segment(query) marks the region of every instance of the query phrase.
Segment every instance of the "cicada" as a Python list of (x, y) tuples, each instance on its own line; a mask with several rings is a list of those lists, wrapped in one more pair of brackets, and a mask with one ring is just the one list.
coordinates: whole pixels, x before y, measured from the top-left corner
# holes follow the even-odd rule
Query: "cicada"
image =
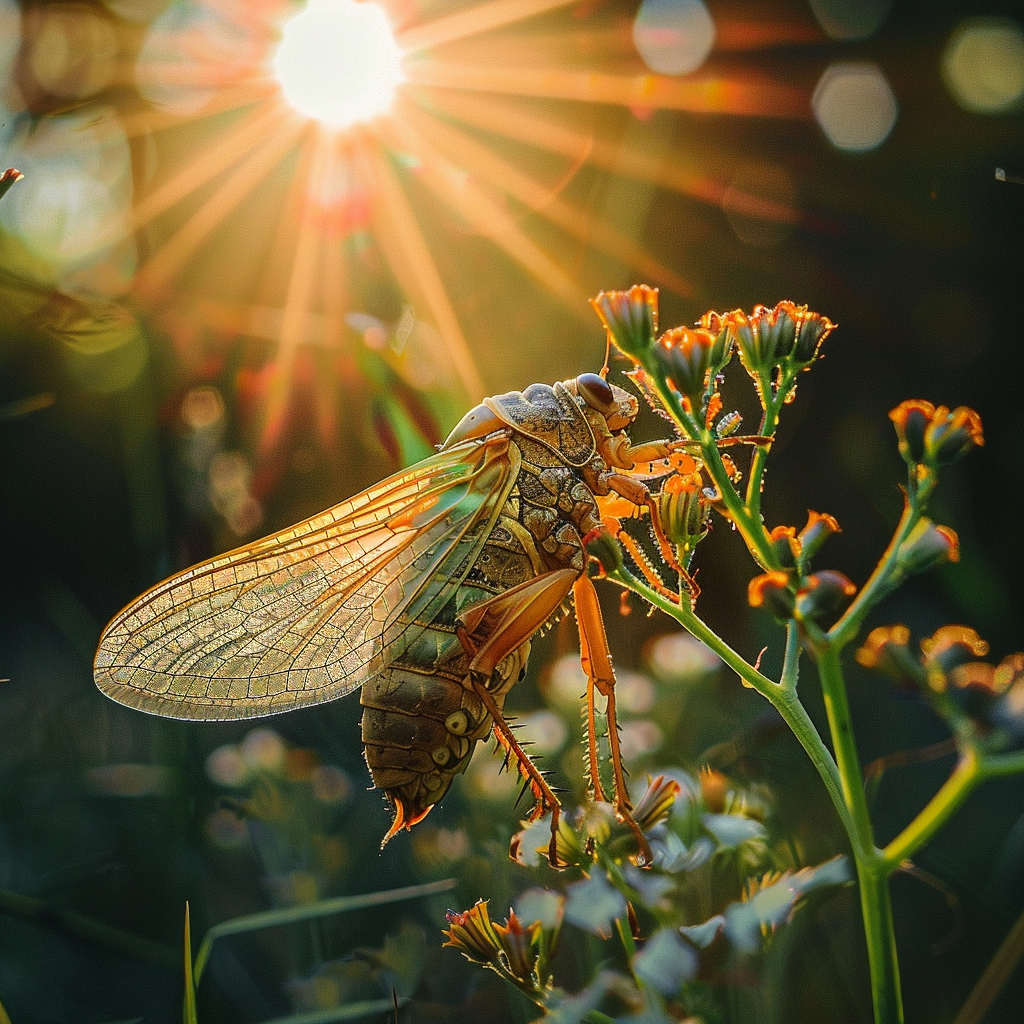
[(260, 717), (334, 700), (361, 688), (362, 740), (371, 777), (395, 811), (384, 841), (422, 820), (468, 765), (476, 744), (492, 731), (535, 797), (533, 818), (552, 812), (552, 857), (560, 804), (544, 776), (530, 760), (502, 713), (507, 693), (526, 670), (532, 637), (556, 616), (568, 598), (574, 599), (588, 686), (590, 782), (602, 800), (595, 727), (595, 695), (605, 698), (616, 812), (634, 827), (618, 746), (613, 669), (594, 584), (588, 572), (588, 541), (603, 529), (599, 500), (613, 494), (637, 504), (651, 503), (650, 491), (630, 472), (637, 464), (669, 456), (673, 441), (632, 442), (626, 432), (638, 414), (638, 399), (594, 373), (569, 380), (488, 398), (461, 419), (436, 455), (291, 528), (185, 570), (151, 589), (117, 615), (101, 636), (94, 667), (96, 683), (110, 698), (145, 712), (174, 718), (211, 721)]

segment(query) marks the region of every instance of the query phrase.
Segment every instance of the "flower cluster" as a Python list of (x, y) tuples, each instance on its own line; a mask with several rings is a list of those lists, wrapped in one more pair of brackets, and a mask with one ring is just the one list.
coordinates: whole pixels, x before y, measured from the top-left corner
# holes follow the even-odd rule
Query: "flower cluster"
[(874, 628), (856, 653), (856, 659), (861, 665), (884, 674), (901, 686), (922, 693), (942, 716), (949, 720), (955, 734), (964, 735), (966, 730), (989, 750), (1019, 749), (1024, 744), (1024, 653), (1011, 654), (996, 665), (979, 660), (989, 653), (989, 645), (974, 629), (961, 625), (946, 625), (919, 642), (919, 654), (911, 647), (911, 633), (905, 625), (895, 624)]
[(448, 911), (446, 916), (449, 927), (444, 933), (448, 939), (444, 944), (458, 949), (470, 960), (492, 969), (532, 997), (541, 999), (550, 987), (550, 976), (545, 965), (556, 940), (559, 922), (547, 929), (540, 919), (525, 925), (511, 908), (504, 925), (491, 922), (487, 900), (481, 900), (465, 912)]
[(738, 309), (724, 314), (708, 313), (705, 318), (709, 325), (725, 327), (734, 340), (742, 362), (749, 373), (759, 375), (790, 364), (801, 369), (808, 367), (818, 355), (822, 343), (835, 326), (829, 319), (809, 310), (806, 305), (798, 305), (784, 299), (773, 308), (757, 305), (750, 315)]
[(951, 411), (945, 406), (934, 406), (930, 401), (906, 400), (889, 413), (897, 434), (900, 454), (912, 469), (919, 474), (935, 471), (958, 460), (973, 448), (982, 446), (984, 442), (981, 420), (974, 410), (962, 405)]
[(823, 623), (836, 618), (845, 608), (856, 592), (856, 586), (843, 574), (832, 569), (809, 573), (811, 560), (829, 537), (841, 531), (834, 516), (809, 510), (807, 524), (798, 533), (795, 527), (779, 526), (769, 532), (768, 539), (779, 568), (753, 578), (748, 586), (748, 602), (753, 607), (764, 607), (781, 620), (794, 618), (801, 622)]
[[(553, 1016), (572, 1021), (609, 1018), (665, 1022), (687, 1018), (694, 1005), (707, 1005), (708, 982), (743, 968), (744, 960), (760, 955), (808, 891), (849, 882), (850, 869), (842, 857), (816, 867), (793, 870), (792, 860), (773, 848), (765, 821), (769, 811), (762, 793), (736, 790), (721, 772), (707, 770), (697, 780), (681, 772), (653, 777), (634, 807), (635, 822), (650, 844), (654, 861), (642, 869), (631, 861), (638, 844), (630, 829), (617, 821), (610, 805), (592, 802), (562, 817), (559, 827), (559, 851), (571, 869), (559, 874), (559, 889), (530, 888), (519, 896), (503, 925), (491, 920), (486, 900), (463, 912), (449, 911), (446, 944), (503, 977)], [(566, 928), (575, 936), (574, 957), (578, 959), (580, 946), (599, 949), (600, 967), (580, 991), (570, 994), (557, 987), (558, 961), (552, 965), (556, 944), (567, 946)], [(547, 857), (547, 824), (534, 821), (519, 836), (523, 862), (543, 870)], [(536, 846), (536, 859), (525, 857)]]

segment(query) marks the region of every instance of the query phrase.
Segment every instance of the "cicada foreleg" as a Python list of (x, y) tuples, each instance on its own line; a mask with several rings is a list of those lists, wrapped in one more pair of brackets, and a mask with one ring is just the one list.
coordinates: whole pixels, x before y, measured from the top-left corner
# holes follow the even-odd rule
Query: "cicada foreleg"
[[(648, 509), (655, 538), (662, 557), (666, 564), (677, 573), (693, 604), (699, 595), (699, 588), (687, 569), (676, 558), (675, 547), (666, 535), (658, 503), (647, 486), (641, 481), (622, 473), (607, 474), (607, 483), (611, 490), (635, 506)], [(651, 586), (664, 596), (678, 603), (680, 596), (667, 588), (635, 541), (624, 532), (619, 530), (618, 538), (630, 554)]]
[(498, 703), (488, 687), (500, 662), (527, 641), (555, 612), (572, 590), (577, 573), (570, 569), (561, 569), (532, 579), (503, 593), (465, 608), (460, 615), (456, 632), (462, 646), (469, 656), (468, 685), (477, 695), (492, 718), (496, 739), (529, 787), (536, 802), (530, 820), (535, 820), (550, 810), (552, 817), (548, 857), (553, 868), (559, 866), (556, 841), (560, 812), (560, 802), (544, 777), (517, 740)]
[(646, 838), (633, 816), (625, 780), (625, 771), (622, 763), (615, 700), (615, 678), (606, 633), (595, 587), (589, 576), (583, 574), (574, 583), (574, 594), (581, 647), (581, 661), (588, 678), (588, 720), (591, 736), (590, 744), (591, 774), (597, 799), (602, 799), (594, 734), (595, 718), (595, 690), (605, 696), (607, 732), (611, 759), (614, 792), (613, 805), (617, 816), (633, 831), (639, 846), (639, 859), (641, 863), (650, 864), (653, 856)]

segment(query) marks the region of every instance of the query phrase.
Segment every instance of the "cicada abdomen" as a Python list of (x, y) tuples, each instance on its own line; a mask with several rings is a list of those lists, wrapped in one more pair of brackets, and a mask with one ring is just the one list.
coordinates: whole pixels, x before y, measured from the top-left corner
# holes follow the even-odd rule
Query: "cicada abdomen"
[[(375, 786), (385, 793), (395, 810), (394, 821), (384, 840), (420, 821), (447, 792), (456, 776), (466, 771), (478, 741), (486, 738), (494, 727), (492, 716), (470, 684), (470, 656), (458, 638), (455, 611), (459, 605), (493, 596), (486, 591), (462, 585), (453, 601), (432, 622), (420, 624), (417, 638), (389, 667), (364, 683), (359, 700), (363, 706), (362, 735), (365, 757)], [(526, 641), (504, 658), (486, 682), (497, 709), (502, 710), (507, 692), (524, 673), (531, 645)]]

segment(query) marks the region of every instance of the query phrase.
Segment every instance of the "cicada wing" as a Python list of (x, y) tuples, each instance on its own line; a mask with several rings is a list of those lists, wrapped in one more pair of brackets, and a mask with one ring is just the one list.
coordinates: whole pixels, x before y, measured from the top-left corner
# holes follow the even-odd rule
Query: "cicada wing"
[(403, 650), (450, 599), (472, 565), (512, 486), (516, 472), (507, 439), (500, 435), (455, 446), (298, 525), (177, 574), (144, 594), (116, 617), (102, 634), (94, 665), (96, 684), (112, 699), (146, 712), (177, 718), (215, 720), (263, 716), (331, 700), (353, 691)]

